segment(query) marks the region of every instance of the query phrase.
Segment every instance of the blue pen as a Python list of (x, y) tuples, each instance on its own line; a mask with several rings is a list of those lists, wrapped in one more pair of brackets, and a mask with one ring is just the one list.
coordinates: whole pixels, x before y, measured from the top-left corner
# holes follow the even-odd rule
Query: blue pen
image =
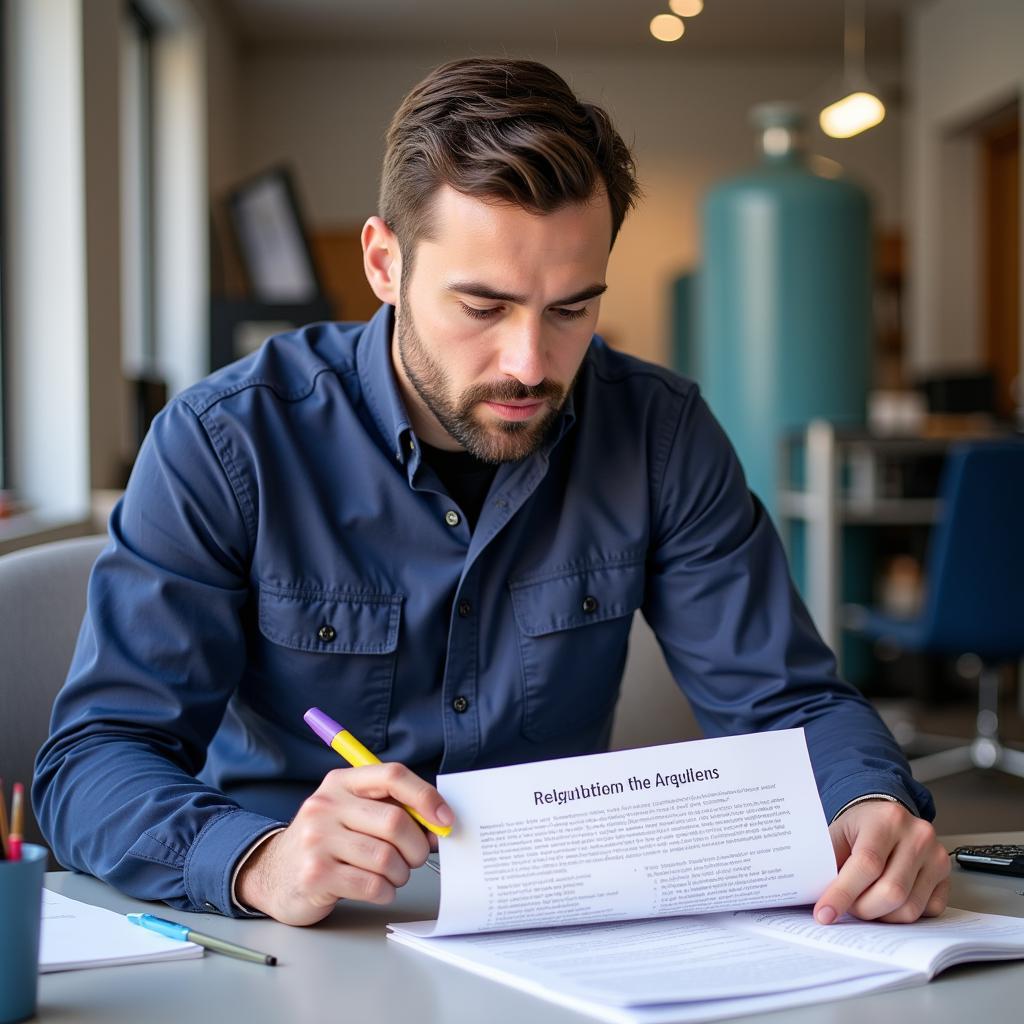
[(128, 913), (127, 917), (132, 923), (171, 939), (182, 941), (191, 941), (215, 952), (219, 952), (240, 959), (268, 965), (277, 965), (277, 957), (255, 951), (239, 945), (194, 931), (186, 926), (145, 913)]

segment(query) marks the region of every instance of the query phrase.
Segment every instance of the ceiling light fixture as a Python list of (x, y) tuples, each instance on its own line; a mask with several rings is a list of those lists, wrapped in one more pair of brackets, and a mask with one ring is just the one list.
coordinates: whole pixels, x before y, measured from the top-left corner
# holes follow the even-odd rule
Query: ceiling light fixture
[(843, 67), (843, 96), (823, 109), (819, 116), (819, 123), (824, 133), (834, 138), (850, 138), (878, 124), (885, 118), (885, 107), (868, 81), (865, 70), (865, 0), (846, 0), (844, 22)]
[(669, 0), (669, 7), (674, 14), (680, 17), (695, 17), (700, 14), (704, 7), (704, 0)]
[(664, 42), (672, 42), (678, 40), (684, 34), (685, 28), (683, 21), (678, 17), (672, 14), (662, 14), (654, 16), (650, 23), (650, 32), (655, 39)]

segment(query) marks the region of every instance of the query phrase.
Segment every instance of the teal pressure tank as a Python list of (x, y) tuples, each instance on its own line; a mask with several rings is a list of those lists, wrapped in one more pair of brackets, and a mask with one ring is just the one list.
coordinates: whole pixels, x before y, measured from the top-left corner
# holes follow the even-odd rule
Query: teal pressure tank
[(824, 174), (808, 161), (801, 144), (802, 115), (791, 105), (769, 104), (755, 108), (752, 115), (760, 133), (762, 158), (758, 168), (720, 184), (708, 195), (703, 208), (703, 263), (700, 276), (696, 373), (709, 404), (736, 447), (750, 485), (774, 515), (776, 509), (778, 446), (780, 436), (819, 417), (841, 424), (863, 424), (871, 337), (871, 233), (869, 200), (864, 190), (842, 176), (837, 164)]

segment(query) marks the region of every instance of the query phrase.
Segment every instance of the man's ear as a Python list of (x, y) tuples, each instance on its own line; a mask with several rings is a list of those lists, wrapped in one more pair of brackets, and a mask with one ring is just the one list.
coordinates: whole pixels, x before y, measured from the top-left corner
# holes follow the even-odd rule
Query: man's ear
[(381, 302), (397, 306), (399, 298), (401, 278), (401, 255), (396, 235), (379, 216), (371, 216), (362, 228), (361, 239), (363, 254), (364, 271), (369, 284), (374, 293)]

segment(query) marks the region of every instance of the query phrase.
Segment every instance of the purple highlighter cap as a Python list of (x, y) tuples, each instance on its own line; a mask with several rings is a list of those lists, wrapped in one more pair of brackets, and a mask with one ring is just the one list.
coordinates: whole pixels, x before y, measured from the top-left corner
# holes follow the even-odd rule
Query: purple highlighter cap
[(329, 746), (335, 736), (343, 730), (342, 726), (320, 709), (315, 707), (308, 710), (303, 717), (308, 726)]

